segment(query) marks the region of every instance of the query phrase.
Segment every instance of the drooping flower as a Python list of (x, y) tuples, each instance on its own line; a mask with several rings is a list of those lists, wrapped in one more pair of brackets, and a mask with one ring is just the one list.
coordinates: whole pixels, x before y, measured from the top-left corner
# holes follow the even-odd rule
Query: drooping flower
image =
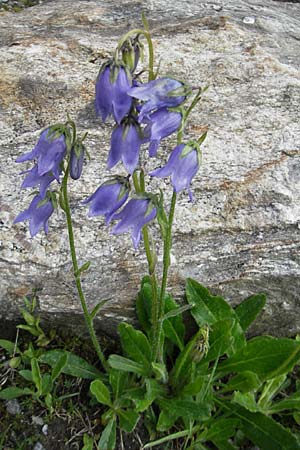
[(149, 115), (145, 121), (147, 125), (144, 131), (146, 137), (150, 140), (149, 153), (150, 157), (156, 156), (159, 145), (161, 140), (166, 137), (170, 135), (174, 132), (180, 127), (182, 118), (182, 113), (176, 111), (168, 110), (168, 108), (162, 108)]
[(128, 173), (132, 174), (138, 165), (139, 159), (139, 153), (141, 145), (144, 141), (143, 133), (139, 125), (134, 118), (125, 118), (122, 123), (114, 128), (111, 138), (111, 145), (107, 163), (108, 170), (116, 165), (121, 159)]
[(96, 83), (96, 92), (95, 105), (97, 114), (101, 116), (104, 123), (109, 115), (113, 115), (117, 123), (120, 124), (121, 120), (129, 113), (132, 103), (132, 98), (127, 93), (132, 84), (131, 76), (122, 64), (116, 64), (112, 59), (103, 64), (100, 70)]
[(186, 144), (181, 144), (175, 147), (171, 154), (167, 163), (164, 167), (154, 170), (148, 174), (152, 176), (163, 178), (167, 177), (171, 175), (171, 181), (175, 192), (177, 193), (185, 189), (188, 189), (191, 201), (192, 199), (192, 195), (190, 189), (190, 185), (193, 178), (196, 174), (198, 170), (200, 162), (199, 163), (200, 155), (200, 148), (197, 142), (191, 141)]
[(20, 188), (24, 188), (35, 187), (39, 185), (40, 189), (40, 193), (41, 197), (44, 197), (47, 190), (49, 186), (55, 179), (55, 178), (52, 172), (47, 172), (47, 173), (43, 175), (39, 175), (38, 172), (38, 167), (36, 164), (33, 168), (27, 171), (20, 173), (23, 174), (28, 174), (27, 175), (23, 182)]
[(190, 91), (189, 87), (177, 80), (169, 78), (159, 78), (136, 87), (133, 87), (127, 91), (129, 95), (144, 102), (145, 102), (141, 108), (139, 116), (139, 121), (142, 122), (145, 116), (155, 110), (166, 107), (175, 107), (179, 105), (183, 102)]
[(28, 209), (27, 209), (19, 214), (14, 221), (14, 223), (22, 222), (29, 219), (29, 228), (31, 237), (34, 237), (39, 231), (43, 226), (45, 233), (49, 232), (48, 231), (48, 220), (52, 214), (54, 210), (53, 202), (50, 195), (42, 198), (42, 195), (36, 195), (33, 199)]
[(71, 150), (70, 157), (70, 175), (72, 179), (76, 180), (80, 178), (82, 171), (84, 159), (85, 151), (85, 146), (80, 141), (75, 143)]
[(86, 204), (91, 202), (88, 215), (93, 216), (104, 215), (106, 223), (107, 225), (111, 220), (111, 219), (114, 214), (126, 201), (128, 197), (130, 186), (127, 178), (123, 177), (117, 177), (113, 180), (111, 180), (104, 183), (87, 199), (82, 203)]
[(112, 234), (120, 234), (131, 230), (131, 234), (134, 247), (137, 248), (140, 241), (141, 235), (141, 231), (144, 225), (145, 225), (155, 218), (157, 210), (150, 199), (146, 198), (144, 199), (131, 199), (119, 213), (113, 215), (112, 220), (116, 219), (121, 221), (112, 229)]
[(33, 150), (17, 158), (16, 162), (22, 162), (32, 160), (37, 160), (37, 171), (40, 176), (44, 175), (51, 172), (58, 181), (61, 170), (60, 165), (67, 151), (66, 139), (63, 130), (59, 131), (55, 131), (51, 126), (41, 133), (39, 140)]

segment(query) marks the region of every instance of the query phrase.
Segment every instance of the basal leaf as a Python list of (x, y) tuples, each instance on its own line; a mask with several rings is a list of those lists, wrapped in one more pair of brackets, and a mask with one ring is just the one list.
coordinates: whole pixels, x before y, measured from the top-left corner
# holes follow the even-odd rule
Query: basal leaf
[(127, 382), (128, 378), (128, 373), (119, 370), (113, 369), (109, 371), (109, 379), (114, 395), (116, 399), (122, 394)]
[(135, 373), (142, 376), (148, 376), (151, 372), (143, 366), (143, 365), (129, 359), (121, 356), (119, 355), (110, 355), (108, 362), (112, 368), (123, 371)]
[(62, 369), (62, 373), (76, 377), (87, 379), (92, 379), (101, 378), (102, 375), (97, 369), (82, 358), (70, 352), (63, 350), (49, 350), (41, 355), (38, 362), (50, 365), (52, 368), (56, 365), (58, 360), (65, 354), (67, 355), (67, 361)]
[(112, 406), (112, 404), (109, 390), (101, 380), (97, 379), (92, 382), (90, 386), (91, 393), (94, 395), (99, 403), (109, 406)]
[(205, 402), (201, 403), (197, 401), (185, 400), (173, 398), (169, 399), (162, 399), (158, 401), (160, 408), (167, 413), (171, 414), (173, 418), (177, 419), (180, 417), (191, 419), (196, 419), (202, 421), (209, 419), (210, 415), (210, 409), (209, 405)]
[(264, 385), (258, 402), (259, 406), (263, 409), (268, 409), (274, 396), (280, 391), (286, 379), (286, 374), (283, 374), (271, 379), (271, 380), (266, 381)]
[(234, 321), (231, 332), (233, 340), (232, 341), (232, 350), (228, 353), (233, 353), (244, 346), (246, 342), (243, 331), (239, 323), (238, 318), (235, 312), (228, 303), (227, 301), (220, 296), (214, 296), (210, 294), (209, 290), (189, 277), (186, 282), (186, 294), (188, 302), (194, 305), (191, 310), (191, 313), (199, 327), (200, 327), (206, 324), (210, 326), (221, 320), (230, 319)]
[[(168, 337), (172, 342), (174, 344), (182, 351), (184, 347), (183, 339), (185, 331), (185, 328), (181, 313), (168, 318), (163, 321), (163, 329), (166, 337)], [(165, 311), (166, 315), (169, 313), (175, 313), (179, 308), (179, 307), (173, 298), (168, 294), (165, 298)]]
[(128, 410), (120, 409), (117, 411), (119, 418), (119, 420), (120, 428), (126, 432), (129, 433), (133, 431), (139, 419), (139, 415), (136, 411), (132, 410)]
[(219, 364), (218, 369), (219, 373), (225, 374), (233, 372), (238, 372), (251, 371), (257, 374), (261, 380), (270, 379), (289, 372), (300, 359), (300, 342), (286, 338), (275, 338), (267, 336), (263, 336), (254, 338), (248, 341), (247, 345), (231, 357)]
[(2, 339), (0, 339), (0, 347), (5, 349), (11, 356), (12, 354), (13, 356), (14, 352), (19, 353), (20, 351), (19, 349), (14, 342), (8, 340)]
[(10, 400), (26, 395), (31, 395), (34, 393), (29, 389), (27, 388), (23, 389), (16, 387), (7, 387), (9, 388), (2, 389), (0, 392), (0, 399), (5, 400)]
[(215, 440), (226, 440), (235, 434), (236, 429), (239, 424), (239, 419), (229, 419), (221, 418), (219, 419), (214, 419), (208, 426), (208, 432), (202, 437), (206, 440), (214, 441)]
[(113, 450), (115, 449), (116, 441), (116, 421), (114, 417), (108, 422), (108, 423), (103, 431), (101, 435), (101, 437), (98, 443), (98, 449), (105, 450)]
[(31, 361), (31, 369), (33, 382), (34, 382), (39, 395), (41, 395), (42, 391), (42, 379), (40, 369), (38, 362), (36, 358), (32, 358)]
[(299, 450), (300, 446), (296, 437), (288, 430), (284, 428), (278, 423), (271, 418), (259, 412), (251, 412), (241, 406), (228, 402), (221, 402), (223, 410), (240, 420), (240, 428), (247, 437), (257, 446), (264, 450)]
[(233, 319), (226, 319), (224, 320), (218, 321), (213, 324), (209, 333), (209, 349), (205, 361), (211, 361), (223, 355), (229, 348), (231, 344), (232, 338), (231, 332), (233, 324)]
[(51, 376), (52, 380), (53, 381), (61, 374), (63, 370), (67, 363), (68, 357), (67, 353), (63, 353), (57, 361), (52, 370)]
[(122, 322), (119, 326), (119, 331), (121, 339), (122, 346), (127, 355), (133, 360), (143, 365), (146, 369), (150, 368), (152, 354), (151, 349), (148, 339), (141, 331), (135, 329), (130, 325)]
[(229, 380), (226, 384), (224, 388), (222, 388), (221, 392), (235, 391), (239, 391), (243, 393), (247, 393), (248, 392), (256, 389), (261, 385), (261, 381), (257, 375), (253, 372), (249, 371), (245, 371), (238, 374)]
[(235, 309), (236, 314), (239, 320), (241, 326), (244, 331), (249, 327), (263, 308), (266, 302), (266, 298), (265, 294), (256, 294), (246, 299), (239, 304)]
[(289, 410), (293, 410), (300, 411), (300, 393), (298, 392), (297, 392), (282, 400), (275, 402), (269, 407), (268, 414), (275, 414), (282, 411)]

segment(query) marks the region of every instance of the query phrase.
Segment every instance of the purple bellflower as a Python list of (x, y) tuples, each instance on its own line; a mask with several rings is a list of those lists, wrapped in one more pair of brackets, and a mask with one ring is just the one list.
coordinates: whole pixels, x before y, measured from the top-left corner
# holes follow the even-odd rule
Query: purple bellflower
[(189, 88), (181, 82), (177, 80), (169, 78), (159, 78), (136, 87), (133, 87), (127, 91), (129, 95), (144, 102), (139, 115), (139, 121), (142, 122), (145, 116), (155, 110), (166, 107), (175, 107), (181, 104), (185, 99), (189, 92)]
[(29, 220), (29, 228), (31, 237), (34, 237), (39, 231), (43, 226), (45, 233), (49, 232), (48, 231), (48, 220), (52, 214), (54, 210), (53, 202), (50, 196), (44, 198), (40, 195), (36, 195), (33, 199), (28, 209), (27, 209), (19, 214), (14, 221), (14, 223), (23, 222), (21, 221)]
[(127, 231), (131, 230), (132, 239), (135, 250), (138, 246), (140, 241), (142, 227), (155, 218), (157, 210), (152, 203), (150, 199), (144, 199), (131, 199), (125, 206), (123, 210), (113, 216), (112, 219), (121, 220), (112, 230), (112, 234), (120, 234)]
[(128, 197), (130, 186), (127, 178), (121, 177), (117, 177), (113, 180), (111, 180), (104, 183), (87, 199), (82, 203), (86, 204), (91, 202), (88, 216), (93, 216), (104, 215), (106, 223), (107, 225), (111, 221), (112, 217), (115, 213), (126, 201)]
[(112, 60), (110, 60), (102, 65), (96, 83), (96, 93), (95, 104), (97, 115), (100, 115), (104, 123), (109, 115), (113, 115), (117, 123), (120, 124), (121, 120), (129, 113), (132, 105), (132, 98), (126, 93), (130, 88), (132, 83), (130, 75), (123, 65), (117, 64)]
[(21, 188), (26, 188), (40, 186), (40, 197), (44, 197), (47, 190), (52, 181), (56, 179), (55, 178), (54, 176), (51, 172), (47, 172), (47, 173), (43, 175), (39, 175), (38, 172), (38, 167), (36, 164), (33, 168), (27, 171), (20, 173), (23, 174), (28, 174), (27, 175), (23, 182), (21, 186)]
[(170, 135), (174, 132), (180, 127), (182, 118), (182, 113), (177, 111), (170, 111), (166, 108), (162, 108), (149, 115), (147, 119), (145, 118), (147, 125), (144, 131), (146, 137), (149, 137), (150, 143), (149, 149), (149, 153), (150, 157), (156, 156), (159, 145), (161, 140), (166, 137)]
[(53, 173), (54, 176), (58, 181), (61, 170), (60, 165), (66, 153), (67, 149), (65, 136), (63, 132), (60, 133), (56, 131), (54, 131), (49, 127), (41, 133), (39, 140), (33, 150), (17, 158), (16, 162), (22, 162), (30, 160), (37, 160), (38, 175), (42, 176), (49, 172)]
[(192, 194), (190, 190), (190, 185), (193, 178), (196, 174), (199, 168), (200, 148), (197, 142), (190, 141), (189, 143), (176, 146), (172, 152), (166, 165), (162, 168), (156, 169), (148, 175), (163, 178), (171, 175), (171, 181), (175, 192), (177, 193), (187, 188), (192, 202)]
[(139, 159), (139, 153), (141, 144), (145, 142), (142, 130), (134, 118), (126, 118), (122, 123), (114, 128), (111, 138), (111, 145), (107, 163), (108, 170), (116, 165), (121, 159), (128, 173), (132, 174), (138, 165)]

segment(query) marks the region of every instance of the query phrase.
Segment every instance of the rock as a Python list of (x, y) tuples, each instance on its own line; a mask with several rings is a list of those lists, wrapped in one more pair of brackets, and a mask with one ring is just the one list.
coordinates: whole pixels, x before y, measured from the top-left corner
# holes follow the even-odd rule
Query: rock
[[(191, 205), (186, 194), (181, 194), (176, 211), (172, 257), (174, 264), (170, 272), (170, 290), (178, 299), (182, 298), (185, 277), (192, 277), (227, 297), (234, 305), (251, 294), (263, 291), (269, 296), (266, 308), (251, 333), (264, 332), (279, 335), (291, 335), (300, 331), (299, 277), (300, 171), (300, 81), (299, 72), (300, 4), (249, 0), (191, 2), (187, 0), (166, 0), (107, 2), (99, 0), (78, 2), (58, 0), (26, 9), (16, 15), (7, 11), (0, 14), (0, 53), (2, 72), (0, 83), (1, 199), (1, 269), (0, 313), (3, 320), (15, 320), (23, 296), (37, 289), (41, 316), (53, 323), (78, 328), (82, 315), (73, 280), (64, 218), (61, 213), (51, 218), (49, 234), (30, 239), (27, 224), (12, 225), (14, 218), (30, 201), (30, 193), (19, 189), (22, 177), (17, 174), (27, 166), (14, 163), (19, 155), (31, 149), (43, 127), (65, 119), (68, 111), (82, 132), (89, 132), (86, 142), (91, 154), (91, 162), (86, 164), (82, 180), (72, 184), (71, 201), (79, 260), (91, 260), (91, 269), (83, 275), (83, 286), (91, 309), (100, 299), (110, 299), (98, 316), (97, 327), (110, 335), (115, 335), (119, 320), (134, 320), (134, 302), (141, 276), (147, 272), (142, 246), (134, 252), (129, 235), (111, 236), (100, 218), (87, 219), (82, 200), (92, 193), (108, 174), (105, 168), (111, 128), (96, 118), (93, 105), (95, 79), (100, 65), (113, 49), (122, 33), (141, 25), (141, 11), (145, 12), (152, 30), (157, 61), (161, 60), (161, 74), (169, 73), (196, 86), (209, 86), (201, 102), (191, 116), (188, 134), (195, 138), (208, 129), (208, 137), (203, 146), (203, 164), (193, 184), (195, 202)], [(166, 160), (168, 144), (164, 142), (159, 152)], [(159, 259), (161, 264), (161, 247), (158, 241)], [(165, 185), (170, 200), (169, 181)], [(157, 228), (152, 231), (157, 238)], [(155, 167), (155, 160), (148, 167)]]
[(21, 413), (21, 407), (19, 401), (16, 399), (11, 399), (6, 402), (6, 409), (8, 413), (12, 415), (16, 415)]

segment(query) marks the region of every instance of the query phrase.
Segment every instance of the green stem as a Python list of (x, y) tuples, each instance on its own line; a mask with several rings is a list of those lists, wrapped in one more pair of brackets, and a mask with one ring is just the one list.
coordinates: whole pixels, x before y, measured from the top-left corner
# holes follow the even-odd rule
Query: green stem
[[(151, 310), (152, 330), (152, 339), (154, 343), (157, 335), (159, 326), (158, 319), (158, 303), (157, 286), (157, 282), (155, 272), (155, 257), (151, 249), (149, 234), (147, 225), (145, 225), (142, 230), (145, 251), (147, 259), (148, 267), (148, 272), (151, 280), (152, 298)], [(144, 172), (141, 169), (140, 176), (140, 181), (138, 178), (137, 171), (134, 172), (132, 176), (135, 189), (137, 194), (144, 192), (145, 190)]]
[(93, 345), (105, 371), (108, 372), (109, 370), (109, 366), (102, 351), (99, 343), (93, 326), (93, 322), (90, 316), (82, 288), (78, 264), (75, 247), (72, 221), (70, 207), (68, 197), (68, 191), (67, 186), (69, 171), (69, 166), (68, 166), (63, 179), (62, 183), (62, 187), (63, 205), (66, 216), (70, 249), (73, 268), (74, 276), (78, 293), (80, 300), (86, 323)]
[(161, 343), (162, 325), (163, 325), (162, 320), (165, 310), (165, 297), (167, 282), (168, 275), (168, 271), (170, 264), (170, 255), (172, 244), (172, 228), (175, 210), (177, 195), (175, 191), (173, 191), (170, 208), (168, 222), (168, 226), (166, 236), (164, 242), (163, 267), (163, 274), (161, 286), (160, 296), (158, 308), (158, 332), (155, 341), (154, 350), (155, 360), (161, 360), (162, 356), (162, 347)]

